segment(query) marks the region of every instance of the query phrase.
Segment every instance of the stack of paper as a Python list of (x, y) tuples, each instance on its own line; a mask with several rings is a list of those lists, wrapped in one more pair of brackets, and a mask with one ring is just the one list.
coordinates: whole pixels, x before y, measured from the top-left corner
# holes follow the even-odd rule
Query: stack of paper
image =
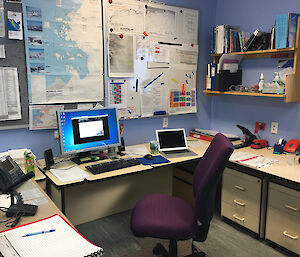
[(231, 155), (230, 160), (233, 161), (240, 163), (244, 165), (248, 165), (248, 166), (256, 168), (261, 168), (265, 166), (271, 165), (275, 163), (279, 163), (279, 161), (274, 159), (264, 157), (263, 155), (259, 155), (247, 152), (235, 152)]
[(78, 167), (77, 166), (67, 169), (51, 169), (50, 172), (62, 182), (68, 182), (72, 181), (79, 180), (89, 177), (89, 174), (84, 171)]

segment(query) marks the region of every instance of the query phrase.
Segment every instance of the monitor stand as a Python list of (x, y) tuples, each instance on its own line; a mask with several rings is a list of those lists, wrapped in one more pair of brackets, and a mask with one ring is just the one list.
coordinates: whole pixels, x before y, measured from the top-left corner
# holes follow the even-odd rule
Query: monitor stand
[(81, 153), (77, 153), (75, 157), (71, 158), (72, 159), (70, 160), (79, 165), (82, 164), (86, 163), (93, 162), (106, 159), (108, 158), (106, 156), (102, 154), (102, 156), (100, 157), (101, 154), (95, 155), (90, 152), (83, 152)]

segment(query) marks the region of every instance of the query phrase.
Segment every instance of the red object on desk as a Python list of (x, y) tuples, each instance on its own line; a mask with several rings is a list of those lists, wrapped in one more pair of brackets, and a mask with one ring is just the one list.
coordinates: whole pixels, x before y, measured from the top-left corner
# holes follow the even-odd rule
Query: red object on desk
[(253, 143), (249, 146), (252, 148), (256, 149), (260, 149), (266, 147), (270, 146), (269, 145), (267, 140), (263, 139), (255, 139), (251, 142)]

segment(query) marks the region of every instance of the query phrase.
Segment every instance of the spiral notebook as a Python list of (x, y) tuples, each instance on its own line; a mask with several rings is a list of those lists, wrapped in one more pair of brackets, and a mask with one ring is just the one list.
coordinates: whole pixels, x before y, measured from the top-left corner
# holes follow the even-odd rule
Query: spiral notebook
[[(93, 245), (78, 232), (65, 220), (59, 215), (53, 215), (53, 216), (31, 223), (7, 230), (0, 233), (0, 251), (3, 256), (8, 257), (54, 257), (77, 257), (100, 256), (103, 254), (103, 248)], [(46, 233), (41, 233), (42, 231), (46, 231)]]

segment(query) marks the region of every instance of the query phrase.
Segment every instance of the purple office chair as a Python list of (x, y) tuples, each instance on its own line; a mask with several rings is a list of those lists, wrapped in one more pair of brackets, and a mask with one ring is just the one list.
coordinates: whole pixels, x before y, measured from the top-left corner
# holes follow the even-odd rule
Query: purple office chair
[[(204, 242), (207, 238), (210, 222), (213, 216), (215, 202), (216, 188), (219, 180), (224, 170), (226, 163), (229, 159), (234, 149), (230, 141), (219, 132), (214, 138), (203, 156), (200, 160), (194, 172), (193, 179), (193, 186), (195, 201), (195, 208), (189, 203), (182, 199), (167, 195), (156, 194), (147, 196), (138, 201), (133, 211), (131, 218), (131, 229), (134, 235), (138, 237), (151, 237), (169, 240), (169, 254), (161, 244), (157, 244), (152, 251), (156, 255), (162, 254), (164, 256), (177, 257), (177, 240), (187, 240), (192, 238), (195, 241)], [(197, 251), (192, 242), (192, 256), (205, 256), (205, 253)]]

